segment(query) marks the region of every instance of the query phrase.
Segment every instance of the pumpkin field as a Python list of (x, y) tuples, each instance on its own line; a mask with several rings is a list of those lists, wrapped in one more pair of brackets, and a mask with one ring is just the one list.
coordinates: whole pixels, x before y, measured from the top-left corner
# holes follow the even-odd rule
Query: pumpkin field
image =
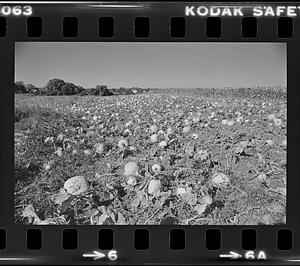
[(186, 88), (179, 91), (166, 90), (152, 91), (144, 94), (111, 96), (42, 96), (15, 94), (15, 163), (15, 190), (14, 194), (15, 222), (19, 224), (49, 225), (174, 225), (270, 225), (286, 223), (287, 109), (286, 91), (278, 93), (270, 93), (271, 87), (257, 97), (255, 89), (246, 89), (246, 95), (233, 95), (234, 88), (218, 93), (192, 93)]

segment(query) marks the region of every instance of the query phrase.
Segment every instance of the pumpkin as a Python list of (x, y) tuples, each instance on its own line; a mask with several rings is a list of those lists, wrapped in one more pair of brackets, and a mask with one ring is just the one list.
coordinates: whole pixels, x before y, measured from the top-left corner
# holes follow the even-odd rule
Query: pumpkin
[(163, 140), (164, 141), (159, 142), (158, 146), (161, 148), (165, 148), (168, 144), (167, 141)]
[(153, 164), (152, 167), (152, 171), (155, 173), (157, 173), (161, 171), (162, 169), (160, 164), (156, 163), (157, 164)]
[(155, 180), (153, 179), (149, 182), (148, 187), (148, 194), (153, 195), (155, 195), (159, 194), (161, 186), (161, 184), (160, 180)]
[(218, 186), (222, 186), (226, 185), (225, 186), (229, 184), (230, 180), (228, 176), (226, 174), (222, 173), (214, 173), (211, 178), (211, 183), (212, 181), (213, 185)]
[(220, 122), (224, 125), (227, 125), (228, 121), (227, 119), (224, 119)]
[(173, 133), (173, 129), (170, 127), (169, 127), (166, 132), (167, 135), (169, 135)]
[(281, 144), (283, 147), (287, 147), (287, 141), (288, 140), (284, 139)]
[(127, 176), (126, 179), (126, 183), (131, 186), (135, 186), (137, 184), (137, 180), (135, 176)]
[(139, 164), (138, 166), (137, 162), (131, 161), (133, 162), (129, 162), (125, 165), (124, 170), (125, 177), (126, 176), (134, 176), (138, 175), (139, 169)]
[(156, 142), (158, 141), (158, 135), (156, 134), (152, 134), (150, 137), (151, 142), (155, 143)]
[(228, 126), (233, 126), (235, 124), (234, 120), (229, 120), (227, 123)]
[(204, 195), (202, 198), (201, 196), (200, 203), (208, 205), (211, 205), (213, 202), (213, 200), (211, 196), (209, 195)]
[(187, 192), (185, 188), (183, 187), (178, 187), (176, 191), (176, 194), (179, 195), (186, 194)]
[(274, 143), (274, 141), (269, 139), (270, 140), (266, 140), (265, 143), (266, 144), (270, 146), (272, 146)]
[(186, 134), (190, 132), (191, 128), (190, 126), (185, 126), (183, 129), (183, 133)]
[(193, 139), (198, 139), (199, 138), (199, 134), (195, 133), (193, 133), (192, 136)]
[(74, 176), (65, 181), (64, 186), (64, 188), (67, 192), (68, 193), (75, 196), (87, 192), (89, 188), (89, 184), (87, 180), (84, 176)]
[(102, 143), (96, 143), (94, 146), (96, 150), (96, 153), (101, 154), (103, 153), (105, 149), (105, 145)]
[(194, 124), (201, 122), (200, 121), (200, 117), (198, 115), (194, 115), (193, 117), (192, 115), (192, 120)]
[(158, 127), (155, 125), (151, 125), (149, 129), (151, 131), (149, 132), (156, 133), (158, 131)]
[(120, 149), (125, 149), (128, 145), (128, 141), (125, 139), (121, 139), (120, 141), (119, 139), (118, 146)]

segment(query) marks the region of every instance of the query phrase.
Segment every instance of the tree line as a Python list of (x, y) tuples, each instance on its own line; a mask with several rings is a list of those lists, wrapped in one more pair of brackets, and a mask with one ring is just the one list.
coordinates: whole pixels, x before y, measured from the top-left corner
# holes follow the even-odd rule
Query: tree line
[(55, 78), (48, 81), (48, 82), (44, 87), (38, 88), (31, 84), (26, 84), (22, 81), (15, 82), (15, 93), (28, 93), (38, 95), (45, 95), (52, 96), (59, 95), (57, 96), (64, 95), (82, 95), (80, 96), (89, 95), (104, 96), (121, 95), (140, 94), (149, 91), (150, 89), (136, 87), (128, 88), (124, 88), (124, 87), (108, 89), (107, 85), (98, 85), (94, 88), (85, 88), (81, 87), (69, 82), (65, 82), (64, 80)]

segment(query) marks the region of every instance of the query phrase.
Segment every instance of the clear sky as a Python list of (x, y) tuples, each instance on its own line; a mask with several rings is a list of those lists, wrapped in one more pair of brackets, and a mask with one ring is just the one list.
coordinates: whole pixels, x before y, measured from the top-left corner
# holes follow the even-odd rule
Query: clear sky
[(66, 42), (16, 42), (15, 71), (15, 81), (22, 81), (41, 87), (45, 85), (49, 79), (58, 78), (85, 87), (94, 87), (98, 85), (106, 85), (110, 88), (117, 87), (130, 87), (135, 86), (156, 88), (183, 87), (212, 87), (275, 86), (279, 85), (286, 86), (287, 73), (286, 45), (282, 43), (211, 43), (183, 42), (179, 43), (137, 42), (133, 43), (109, 42), (80, 42), (76, 43)]

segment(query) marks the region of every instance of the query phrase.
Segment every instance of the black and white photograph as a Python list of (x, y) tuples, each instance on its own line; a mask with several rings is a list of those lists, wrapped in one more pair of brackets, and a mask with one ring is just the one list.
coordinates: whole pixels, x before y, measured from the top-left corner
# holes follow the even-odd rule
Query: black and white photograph
[(287, 132), (287, 43), (225, 42), (28, 42), (15, 42), (14, 123), (14, 219), (16, 224), (29, 225), (269, 225), (286, 224)]

